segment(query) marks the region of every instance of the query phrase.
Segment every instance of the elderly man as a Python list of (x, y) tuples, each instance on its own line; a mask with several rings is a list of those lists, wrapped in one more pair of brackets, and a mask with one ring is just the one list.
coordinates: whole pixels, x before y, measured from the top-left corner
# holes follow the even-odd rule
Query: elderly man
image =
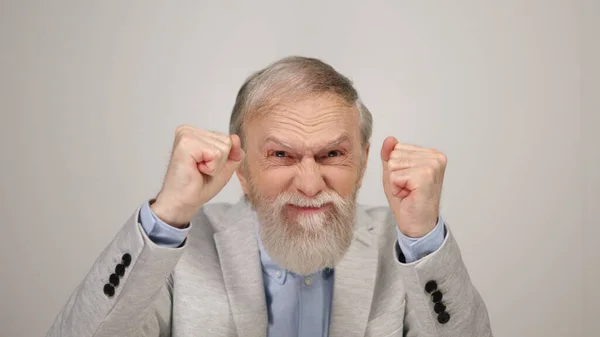
[[(383, 184), (389, 207), (367, 208), (355, 203), (366, 167), (373, 119), (349, 80), (319, 59), (289, 56), (252, 75), (241, 87), (231, 116), (229, 136), (185, 126), (177, 128), (171, 159), (160, 193), (137, 210), (103, 252), (60, 313), (47, 336), (176, 336), (181, 337), (204, 336), (336, 337), (363, 336), (492, 336), (487, 311), (465, 268), (456, 241), (438, 213), (446, 160), (441, 152), (401, 143), (389, 136), (382, 145)], [(237, 204), (209, 204), (236, 172), (245, 195)]]

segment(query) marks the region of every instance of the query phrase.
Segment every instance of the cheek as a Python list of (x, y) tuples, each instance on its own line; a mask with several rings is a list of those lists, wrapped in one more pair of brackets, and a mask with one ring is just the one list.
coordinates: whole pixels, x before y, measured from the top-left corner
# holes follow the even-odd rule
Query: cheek
[(286, 191), (292, 182), (294, 177), (295, 172), (293, 168), (287, 168), (267, 169), (259, 169), (254, 175), (255, 187), (263, 196), (270, 197), (276, 196)]
[(355, 191), (359, 173), (357, 169), (352, 168), (324, 167), (322, 170), (324, 178), (329, 188), (341, 195), (343, 197), (347, 197)]

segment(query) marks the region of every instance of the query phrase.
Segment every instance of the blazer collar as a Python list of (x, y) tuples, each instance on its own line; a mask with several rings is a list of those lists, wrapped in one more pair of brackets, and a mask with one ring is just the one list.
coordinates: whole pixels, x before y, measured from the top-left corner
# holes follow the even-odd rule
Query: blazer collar
[(214, 238), (218, 253), (230, 307), (239, 337), (245, 337), (266, 336), (268, 320), (261, 264), (259, 254), (259, 249), (256, 237), (257, 222), (249, 203), (243, 199), (230, 209), (222, 220), (222, 230), (214, 234)]

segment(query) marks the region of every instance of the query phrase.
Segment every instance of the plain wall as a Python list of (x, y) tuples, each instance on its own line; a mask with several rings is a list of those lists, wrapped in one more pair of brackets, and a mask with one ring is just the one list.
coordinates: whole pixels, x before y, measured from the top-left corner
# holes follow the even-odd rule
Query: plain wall
[(600, 245), (597, 240), (600, 236), (600, 228), (598, 210), (600, 203), (600, 149), (600, 97), (600, 1), (594, 0), (583, 0), (582, 5), (582, 42), (581, 46), (582, 54), (582, 142), (583, 152), (582, 158), (585, 181), (583, 188), (584, 204), (584, 239), (583, 243), (584, 251), (584, 277), (585, 287), (584, 294), (585, 300), (584, 315), (586, 330), (586, 336), (600, 336), (600, 320), (597, 316), (600, 293), (598, 289), (600, 282)]
[[(44, 336), (61, 307), (103, 249), (138, 205), (155, 195), (160, 187), (176, 126), (183, 123), (225, 133), (236, 92), (248, 74), (281, 57), (294, 54), (320, 57), (354, 80), (375, 121), (371, 156), (359, 202), (385, 205), (378, 152), (384, 137), (394, 134), (400, 141), (440, 149), (449, 157), (441, 212), (456, 235), (473, 281), (486, 301), (495, 336), (581, 336), (598, 324), (596, 305), (588, 293), (599, 285), (597, 251), (591, 248), (599, 234), (593, 207), (598, 204), (598, 189), (584, 188), (598, 183), (596, 145), (599, 139), (590, 123), (597, 120), (598, 78), (597, 25), (589, 12), (586, 29), (582, 29), (580, 3), (559, 0), (451, 1), (324, 2), (255, 2), (147, 1), (15, 1), (0, 1), (0, 213), (2, 220), (0, 299), (2, 336)], [(234, 179), (214, 201), (236, 201), (242, 191)], [(596, 74), (582, 82), (582, 71)], [(581, 55), (594, 50), (596, 58)]]

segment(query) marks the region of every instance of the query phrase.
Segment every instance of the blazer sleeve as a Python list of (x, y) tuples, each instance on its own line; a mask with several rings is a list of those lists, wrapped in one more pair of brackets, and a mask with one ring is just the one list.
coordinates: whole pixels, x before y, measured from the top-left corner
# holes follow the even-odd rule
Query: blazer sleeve
[(170, 336), (170, 326), (172, 290), (171, 274), (186, 246), (186, 241), (178, 248), (170, 248), (158, 246), (150, 240), (139, 224), (139, 208), (126, 222), (120, 231), (102, 252), (78, 287), (73, 292), (65, 305), (59, 313), (47, 334), (48, 337), (78, 337), (131, 336)]
[(461, 256), (460, 250), (451, 232), (448, 231), (441, 247), (431, 254), (413, 263), (404, 263), (401, 250), (396, 243), (395, 251), (406, 292), (406, 306), (404, 322), (406, 336), (413, 337), (419, 336), (444, 337), (454, 336), (459, 337), (491, 337), (492, 334), (487, 309), (480, 294), (472, 283)]

